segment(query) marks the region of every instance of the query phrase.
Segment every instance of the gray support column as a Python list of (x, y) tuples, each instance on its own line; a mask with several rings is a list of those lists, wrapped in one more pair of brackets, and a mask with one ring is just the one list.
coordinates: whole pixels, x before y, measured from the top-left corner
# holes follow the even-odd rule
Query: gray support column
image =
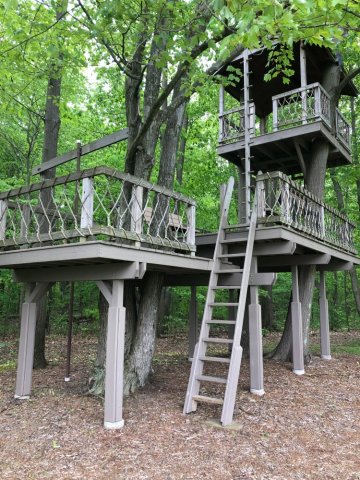
[(15, 398), (24, 399), (29, 398), (31, 392), (34, 351), (35, 338), (36, 318), (37, 303), (47, 291), (50, 285), (47, 281), (40, 283), (29, 283), (25, 285), (25, 301), (22, 306), (20, 336), (18, 358), (17, 375), (16, 379)]
[(320, 332), (321, 354), (321, 358), (327, 360), (331, 360), (330, 341), (329, 324), (328, 305), (328, 301), (326, 297), (325, 271), (320, 271), (320, 293), (319, 297), (320, 315)]
[(124, 280), (114, 280), (112, 283), (112, 293), (109, 304), (106, 355), (105, 395), (104, 427), (108, 429), (115, 429), (122, 428), (124, 424), (122, 416), (123, 390), (124, 347), (125, 331), (125, 318), (126, 310), (123, 306), (123, 298)]
[(293, 368), (293, 372), (298, 375), (302, 375), (305, 373), (304, 368), (303, 341), (303, 334), (302, 317), (301, 304), (299, 298), (298, 268), (299, 267), (293, 265), (292, 270), (292, 300), (291, 305), (292, 327), (292, 346)]
[[(28, 399), (31, 393), (32, 377), (35, 338), (36, 316), (36, 303), (28, 302), (29, 301), (23, 303), (21, 317), (21, 325), (18, 357), (17, 374), (16, 381), (15, 398), (24, 399)], [(29, 300), (29, 292), (30, 288), (28, 286), (26, 295), (26, 299)]]
[[(257, 395), (264, 395), (263, 362), (262, 328), (261, 309), (258, 296), (258, 286), (250, 286), (250, 293), (249, 316), (249, 343), (250, 365), (250, 392)], [(257, 258), (253, 257), (252, 272), (257, 271)]]
[(189, 361), (192, 361), (194, 353), (196, 342), (197, 344), (198, 328), (198, 315), (197, 300), (196, 296), (197, 288), (196, 286), (191, 286), (191, 290), (189, 310), (189, 322), (188, 337), (189, 341), (188, 350)]

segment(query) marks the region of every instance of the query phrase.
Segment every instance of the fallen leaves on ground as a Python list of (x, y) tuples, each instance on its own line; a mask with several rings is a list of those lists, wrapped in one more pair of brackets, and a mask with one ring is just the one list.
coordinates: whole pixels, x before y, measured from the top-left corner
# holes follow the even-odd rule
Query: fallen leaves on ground
[[(302, 378), (292, 374), (291, 365), (265, 360), (265, 397), (257, 397), (249, 393), (249, 369), (247, 360), (243, 362), (233, 427), (225, 429), (219, 426), (219, 407), (200, 406), (195, 414), (182, 416), (182, 408), (190, 367), (187, 357), (186, 338), (159, 338), (151, 383), (124, 401), (125, 428), (115, 431), (107, 431), (102, 428), (103, 409), (102, 400), (86, 395), (86, 386), (96, 349), (96, 338), (78, 336), (74, 338), (71, 382), (64, 383), (64, 358), (66, 339), (52, 336), (47, 342), (47, 355), (50, 362), (48, 369), (33, 372), (33, 396), (27, 401), (13, 400), (15, 379), (14, 356), (16, 340), (5, 339), (0, 350), (0, 363), (8, 366), (0, 370), (0, 410), (1, 414), (0, 449), (1, 479), (134, 479), (169, 480), (186, 479), (237, 480), (258, 479), (263, 480), (308, 479), (360, 480), (360, 357), (337, 353), (330, 362), (314, 357)], [(359, 333), (334, 333), (331, 340), (340, 343), (350, 338), (360, 340)]]

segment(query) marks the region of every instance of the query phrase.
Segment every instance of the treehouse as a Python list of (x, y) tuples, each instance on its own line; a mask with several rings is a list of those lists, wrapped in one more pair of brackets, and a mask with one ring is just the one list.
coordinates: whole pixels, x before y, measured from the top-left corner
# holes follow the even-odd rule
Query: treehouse
[[(183, 413), (193, 412), (201, 402), (222, 406), (221, 421), (224, 426), (232, 421), (242, 357), (241, 337), (245, 321), (248, 326), (250, 346), (250, 391), (261, 396), (264, 392), (261, 311), (258, 296), (258, 286), (274, 284), (277, 272), (292, 271), (292, 305), (293, 373), (304, 374), (302, 319), (298, 267), (312, 264), (320, 273), (321, 353), (323, 359), (330, 359), (329, 324), (324, 272), (328, 270), (347, 269), (360, 262), (354, 247), (354, 224), (345, 216), (327, 205), (290, 175), (305, 175), (314, 139), (321, 138), (329, 144), (328, 167), (350, 164), (350, 127), (339, 111), (334, 109), (322, 82), (322, 72), (336, 61), (328, 50), (296, 45), (294, 51), (294, 76), (286, 87), (278, 77), (268, 83), (263, 82), (267, 54), (263, 49), (252, 53), (245, 51), (231, 64), (242, 72), (240, 79), (220, 91), (220, 131), (218, 154), (239, 166), (239, 196), (233, 194), (234, 178), (221, 188), (221, 212), (219, 231), (201, 235), (196, 229), (196, 202), (181, 194), (106, 166), (81, 170), (83, 156), (127, 139), (127, 130), (123, 130), (75, 149), (34, 168), (33, 175), (41, 175), (40, 180), (30, 185), (0, 193), (0, 268), (13, 269), (15, 281), (25, 284), (25, 299), (23, 304), (15, 396), (21, 399), (29, 398), (31, 387), (37, 304), (53, 282), (61, 281), (95, 281), (109, 304), (106, 361), (104, 424), (106, 428), (121, 428), (124, 423), (122, 412), (125, 318), (123, 301), (124, 281), (140, 284), (146, 272), (160, 271), (164, 273), (164, 285), (187, 285), (192, 287), (189, 330), (192, 365)], [(196, 322), (196, 289), (197, 285), (209, 285), (199, 337)], [(77, 160), (77, 168), (63, 176), (45, 178), (55, 167)], [(348, 95), (357, 95), (354, 86), (350, 83), (342, 92)], [(219, 72), (226, 76), (229, 72), (225, 67)], [(232, 108), (224, 108), (229, 100)]]

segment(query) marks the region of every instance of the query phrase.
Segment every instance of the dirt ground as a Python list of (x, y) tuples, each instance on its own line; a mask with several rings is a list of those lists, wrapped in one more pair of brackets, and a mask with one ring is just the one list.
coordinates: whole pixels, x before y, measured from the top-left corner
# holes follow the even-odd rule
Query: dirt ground
[[(190, 366), (186, 359), (186, 339), (171, 338), (159, 340), (152, 380), (147, 387), (125, 400), (124, 410), (125, 428), (117, 431), (105, 431), (102, 427), (103, 406), (101, 400), (85, 395), (84, 389), (95, 353), (96, 338), (76, 336), (74, 343), (72, 382), (64, 383), (64, 355), (66, 339), (59, 337), (49, 338), (47, 356), (51, 363), (46, 370), (34, 372), (32, 398), (27, 401), (15, 401), (13, 397), (15, 378), (16, 342), (8, 339), (0, 342), (0, 479), (149, 479), (153, 480), (189, 479), (236, 480), (259, 479), (319, 479), (350, 480), (360, 479), (360, 356), (339, 353), (329, 362), (314, 358), (303, 377), (294, 376), (289, 365), (265, 360), (265, 397), (259, 398), (248, 393), (248, 363), (243, 363), (234, 424), (231, 428), (221, 428), (214, 419), (219, 417), (218, 407), (199, 407), (197, 413), (186, 416), (181, 415)], [(359, 333), (332, 334), (332, 342), (360, 341)]]

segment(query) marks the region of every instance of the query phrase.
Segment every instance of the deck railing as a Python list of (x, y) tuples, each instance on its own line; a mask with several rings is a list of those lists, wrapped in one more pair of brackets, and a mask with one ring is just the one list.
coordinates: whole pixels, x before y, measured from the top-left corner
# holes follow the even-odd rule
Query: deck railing
[[(267, 133), (270, 133), (302, 125), (311, 124), (318, 121), (321, 121), (326, 124), (328, 128), (332, 127), (331, 117), (330, 98), (328, 94), (318, 82), (310, 85), (292, 90), (272, 97), (272, 122), (267, 122)], [(244, 139), (245, 129), (245, 110), (243, 104), (236, 108), (225, 112), (219, 115), (220, 130), (219, 143), (230, 143)], [(351, 129), (350, 125), (340, 112), (336, 108), (335, 121), (336, 136), (349, 151), (351, 148)], [(265, 131), (260, 131), (255, 116), (254, 104), (250, 102), (249, 113), (250, 137), (263, 135)]]
[(329, 127), (331, 126), (330, 111), (330, 97), (324, 89), (318, 82), (310, 85), (289, 91), (272, 97), (273, 107), (273, 129), (274, 131), (295, 126), (314, 122), (320, 120), (324, 121)]
[(354, 233), (355, 225), (343, 214), (325, 204), (303, 187), (281, 172), (269, 172), (269, 173), (257, 175), (258, 215), (258, 223), (268, 226), (279, 223), (303, 232), (307, 235), (318, 239), (326, 243), (333, 245), (349, 252), (356, 253), (354, 242)]
[(42, 181), (28, 186), (0, 193), (0, 247), (10, 248), (38, 246), (90, 239), (111, 240), (120, 239), (190, 251), (195, 251), (195, 202), (181, 194), (107, 167), (97, 167), (64, 176)]

